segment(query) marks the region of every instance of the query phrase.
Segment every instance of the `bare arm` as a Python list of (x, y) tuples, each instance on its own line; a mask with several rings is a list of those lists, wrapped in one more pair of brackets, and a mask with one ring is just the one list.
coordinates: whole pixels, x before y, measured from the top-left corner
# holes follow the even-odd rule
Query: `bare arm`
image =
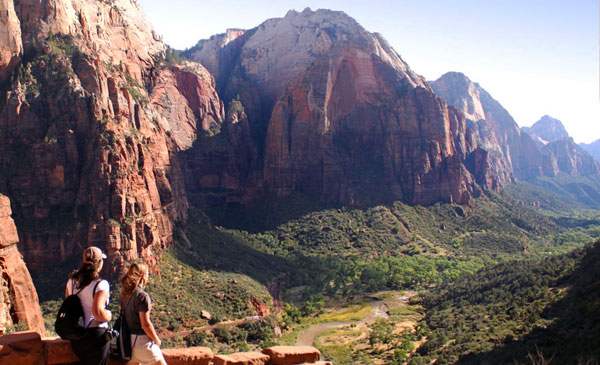
[(155, 343), (159, 346), (161, 346), (161, 341), (156, 333), (156, 332), (153, 325), (150, 320), (150, 313), (151, 312), (148, 311), (144, 312), (139, 312), (139, 316), (142, 328), (147, 336)]
[(69, 279), (66, 284), (65, 287), (65, 298), (69, 296), (69, 295), (73, 293), (71, 293), (69, 282), (70, 284), (72, 279)]
[(106, 310), (105, 307), (109, 295), (108, 291), (100, 291), (95, 293), (92, 308), (92, 313), (95, 319), (101, 322), (109, 322), (112, 317), (110, 311)]

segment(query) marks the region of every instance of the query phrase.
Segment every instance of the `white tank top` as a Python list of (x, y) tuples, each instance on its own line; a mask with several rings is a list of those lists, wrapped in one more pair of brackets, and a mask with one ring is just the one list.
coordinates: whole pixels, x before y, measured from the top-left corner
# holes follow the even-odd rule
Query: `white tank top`
[[(108, 322), (100, 322), (95, 319), (92, 313), (93, 295), (94, 287), (99, 280), (94, 280), (76, 295), (80, 298), (84, 313), (85, 325), (88, 325), (88, 328), (100, 327), (104, 328), (108, 328)], [(107, 280), (100, 280), (96, 288), (96, 294), (104, 290), (108, 293), (106, 305), (109, 303), (110, 288)], [(79, 292), (79, 288), (77, 285), (73, 285), (72, 279), (69, 279), (66, 286), (68, 295)]]

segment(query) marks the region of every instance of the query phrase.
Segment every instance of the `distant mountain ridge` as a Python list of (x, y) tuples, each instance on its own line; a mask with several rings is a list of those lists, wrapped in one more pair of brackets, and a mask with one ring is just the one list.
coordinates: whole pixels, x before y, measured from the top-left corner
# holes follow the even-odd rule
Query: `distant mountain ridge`
[(442, 97), (451, 105), (462, 111), (470, 121), (469, 125), (475, 132), (483, 147), (501, 157), (495, 160), (497, 164), (491, 168), (497, 174), (513, 174), (520, 179), (530, 180), (543, 176), (556, 177), (560, 172), (572, 176), (588, 176), (600, 173), (600, 165), (585, 151), (574, 143), (559, 120), (546, 115), (529, 128), (520, 128), (507, 111), (485, 90), (478, 84), (471, 81), (463, 73), (450, 72), (443, 75), (437, 80), (430, 82), (436, 93)]
[(561, 121), (545, 114), (540, 120), (535, 123), (530, 127), (522, 127), (521, 129), (528, 134), (541, 146), (545, 145), (550, 142), (558, 141), (569, 137), (569, 135)]
[(584, 149), (598, 161), (600, 161), (600, 139), (588, 144), (582, 143), (578, 144), (578, 146)]
[(540, 148), (543, 156), (543, 171), (546, 176), (557, 176), (561, 171), (572, 176), (584, 176), (600, 173), (600, 163), (596, 160), (584, 149), (577, 145), (569, 135), (561, 121), (546, 115), (530, 127), (521, 127), (524, 132), (530, 134)]
[(472, 82), (464, 73), (454, 72), (448, 72), (435, 81), (429, 81), (433, 89), (439, 95), (449, 104), (462, 111), (470, 121), (469, 125), (476, 133), (483, 148), (497, 155), (495, 170), (496, 174), (503, 174), (507, 176), (506, 180), (510, 180), (509, 176), (513, 174), (520, 179), (529, 179), (541, 175), (541, 155), (531, 139), (527, 134), (521, 132), (517, 124), (509, 113), (484, 89), (479, 84)]

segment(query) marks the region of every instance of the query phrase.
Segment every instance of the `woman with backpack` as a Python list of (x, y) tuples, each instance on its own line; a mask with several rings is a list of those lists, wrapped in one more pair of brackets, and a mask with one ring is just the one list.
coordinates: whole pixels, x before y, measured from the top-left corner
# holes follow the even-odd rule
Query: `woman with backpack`
[(80, 268), (71, 273), (67, 282), (65, 292), (66, 298), (75, 293), (79, 298), (84, 315), (85, 336), (78, 340), (70, 340), (72, 348), (82, 364), (97, 365), (103, 365), (107, 363), (109, 351), (109, 343), (105, 335), (111, 316), (110, 311), (106, 309), (109, 299), (110, 287), (108, 281), (102, 279), (99, 274), (103, 267), (103, 260), (107, 258), (100, 248), (92, 246), (83, 251), (83, 262)]
[(151, 301), (150, 296), (143, 290), (148, 281), (149, 275), (148, 266), (140, 263), (132, 263), (129, 267), (126, 273), (120, 281), (121, 285), (121, 293), (120, 304), (121, 312), (127, 323), (131, 336), (131, 361), (134, 363), (158, 365), (167, 365), (160, 348), (161, 342), (150, 319)]

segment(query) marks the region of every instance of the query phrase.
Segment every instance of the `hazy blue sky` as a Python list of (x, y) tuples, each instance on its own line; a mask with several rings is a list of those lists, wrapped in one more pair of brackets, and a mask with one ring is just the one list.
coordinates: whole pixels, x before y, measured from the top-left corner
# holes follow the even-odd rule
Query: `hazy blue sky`
[(507, 109), (521, 126), (529, 126), (546, 114), (561, 120), (575, 141), (588, 143), (600, 138), (599, 51), (599, 0), (519, 0), (490, 1), (482, 0), (432, 0), (428, 1), (380, 0), (363, 1), (347, 0), (298, 1), (292, 0), (269, 1), (263, 0), (243, 1), (221, 0), (138, 0), (158, 32), (166, 43), (177, 49), (189, 48), (199, 40), (232, 28), (251, 29), (269, 18), (283, 17), (289, 9), (302, 10), (307, 6), (314, 10), (321, 8), (344, 11), (369, 31), (381, 33), (413, 70), (430, 80), (436, 79), (447, 71), (462, 71), (473, 81), (477, 82)]

